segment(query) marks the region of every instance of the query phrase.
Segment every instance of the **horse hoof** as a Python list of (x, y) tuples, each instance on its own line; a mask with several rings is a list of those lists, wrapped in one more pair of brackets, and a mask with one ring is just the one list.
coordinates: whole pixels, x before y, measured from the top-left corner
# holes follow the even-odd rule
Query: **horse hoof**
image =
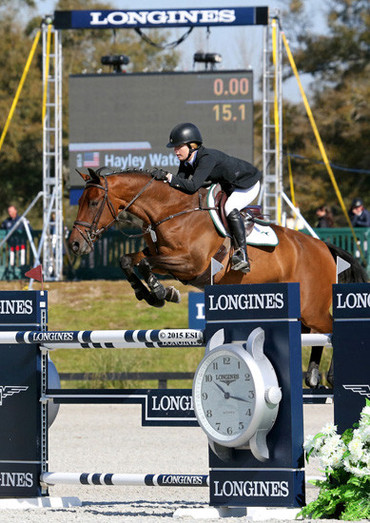
[(166, 293), (165, 300), (169, 302), (178, 303), (180, 303), (181, 299), (181, 295), (179, 291), (175, 288), (172, 286), (167, 288), (166, 289)]
[(305, 383), (308, 387), (313, 388), (318, 388), (320, 384), (321, 380), (318, 363), (312, 362), (309, 365), (308, 369), (305, 376)]
[(122, 256), (119, 261), (121, 269), (124, 271), (127, 270), (132, 269), (131, 259), (126, 256)]
[(145, 293), (140, 290), (140, 291), (135, 292), (135, 296), (138, 301), (141, 301), (145, 299), (146, 298)]

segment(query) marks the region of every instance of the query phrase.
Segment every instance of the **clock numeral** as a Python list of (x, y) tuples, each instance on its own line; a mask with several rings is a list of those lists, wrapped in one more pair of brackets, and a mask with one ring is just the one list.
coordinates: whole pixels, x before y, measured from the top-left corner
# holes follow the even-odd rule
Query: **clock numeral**
[(216, 426), (216, 430), (218, 430), (219, 431), (221, 427), (221, 423), (219, 422), (218, 422), (214, 425)]
[(229, 433), (229, 435), (233, 434), (233, 430), (232, 427), (228, 427), (226, 431), (228, 435)]
[(217, 370), (218, 368), (218, 363), (217, 362), (213, 362), (213, 369)]
[(213, 411), (209, 409), (209, 410), (206, 411), (206, 416), (207, 418), (211, 418), (213, 416), (212, 412)]
[(203, 400), (207, 400), (208, 398), (208, 394), (205, 392), (202, 393), (202, 398)]
[(255, 395), (254, 391), (249, 390), (251, 391), (248, 392), (248, 396), (250, 399), (254, 399)]
[(244, 423), (243, 422), (239, 422), (239, 430), (243, 430), (244, 428)]
[(229, 365), (231, 360), (231, 358), (229, 357), (224, 357), (223, 360), (223, 364), (225, 365)]
[(252, 414), (251, 409), (247, 409), (247, 410), (245, 414), (249, 416), (253, 415)]
[(251, 377), (250, 373), (247, 373), (243, 376), (245, 376), (245, 381), (250, 381)]
[(205, 380), (206, 382), (210, 382), (214, 379), (213, 378), (211, 374), (206, 374), (205, 376)]

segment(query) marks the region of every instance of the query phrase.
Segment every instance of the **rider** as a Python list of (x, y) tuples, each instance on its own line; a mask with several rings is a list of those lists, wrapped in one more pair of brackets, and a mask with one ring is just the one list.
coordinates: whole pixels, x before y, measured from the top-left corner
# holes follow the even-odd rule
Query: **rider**
[(155, 178), (168, 181), (171, 186), (192, 195), (201, 187), (209, 184), (205, 182), (219, 183), (224, 192), (228, 195), (225, 210), (229, 227), (232, 234), (235, 249), (232, 259), (232, 269), (244, 272), (250, 272), (250, 267), (247, 255), (244, 223), (239, 211), (250, 204), (258, 195), (260, 188), (261, 172), (251, 164), (246, 161), (232, 157), (218, 150), (206, 148), (202, 145), (203, 140), (199, 130), (193, 123), (180, 123), (172, 129), (167, 147), (173, 148), (180, 163), (177, 175), (154, 169), (152, 174)]

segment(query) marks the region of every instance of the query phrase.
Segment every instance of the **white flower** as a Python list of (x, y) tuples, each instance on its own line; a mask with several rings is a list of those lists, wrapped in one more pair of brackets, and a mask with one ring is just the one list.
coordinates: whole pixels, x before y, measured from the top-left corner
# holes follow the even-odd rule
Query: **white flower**
[(359, 436), (355, 437), (349, 442), (348, 447), (349, 450), (351, 454), (350, 457), (351, 461), (355, 461), (357, 462), (361, 460), (363, 453), (363, 447), (361, 439)]
[(333, 423), (328, 423), (323, 427), (322, 432), (323, 434), (328, 435), (334, 434), (336, 432), (337, 426), (332, 424)]
[[(370, 417), (370, 406), (365, 406), (362, 411), (361, 414), (361, 420), (364, 417)], [(369, 424), (369, 419), (368, 422)]]
[(365, 450), (364, 451), (362, 457), (362, 461), (365, 465), (366, 467), (370, 469), (370, 452)]
[(325, 440), (324, 446), (327, 450), (328, 452), (332, 452), (338, 448), (338, 446), (342, 446), (344, 445), (339, 434), (333, 434)]
[(303, 446), (305, 451), (308, 452), (313, 448), (314, 444), (314, 436), (309, 434), (304, 442)]
[(358, 431), (361, 437), (361, 438), (364, 443), (370, 443), (370, 425), (360, 425)]

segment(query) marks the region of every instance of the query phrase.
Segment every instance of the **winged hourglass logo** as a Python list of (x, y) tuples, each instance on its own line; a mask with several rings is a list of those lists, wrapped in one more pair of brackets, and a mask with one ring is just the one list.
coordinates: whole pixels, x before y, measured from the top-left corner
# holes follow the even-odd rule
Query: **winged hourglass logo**
[(15, 394), (26, 391), (29, 387), (27, 386), (0, 386), (0, 407), (3, 406), (3, 402), (5, 398), (12, 396)]
[(357, 385), (343, 385), (343, 388), (347, 390), (351, 390), (352, 392), (357, 393), (370, 399), (370, 385), (366, 384), (359, 385), (355, 384)]

